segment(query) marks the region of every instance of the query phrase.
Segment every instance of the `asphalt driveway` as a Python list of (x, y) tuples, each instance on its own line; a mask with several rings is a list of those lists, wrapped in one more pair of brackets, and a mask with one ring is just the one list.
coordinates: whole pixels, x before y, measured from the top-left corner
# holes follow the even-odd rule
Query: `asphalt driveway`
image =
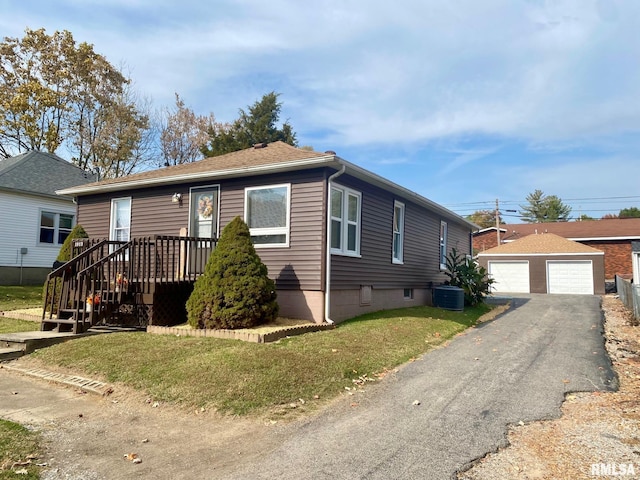
[(493, 321), (469, 330), (445, 347), (429, 353), (363, 394), (346, 398), (331, 409), (284, 434), (282, 442), (268, 454), (223, 472), (218, 470), (216, 478), (241, 479), (444, 479), (453, 477), (477, 458), (506, 444), (506, 432), (509, 424), (558, 417), (565, 394), (576, 391), (613, 390), (618, 384), (604, 348), (600, 299), (594, 296), (532, 295), (514, 300), (514, 308)]

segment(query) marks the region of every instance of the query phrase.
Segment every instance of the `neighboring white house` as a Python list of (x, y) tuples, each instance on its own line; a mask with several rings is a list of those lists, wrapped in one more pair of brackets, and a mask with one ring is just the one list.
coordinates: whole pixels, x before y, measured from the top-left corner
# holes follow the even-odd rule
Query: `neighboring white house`
[(51, 270), (62, 244), (75, 224), (76, 218), (76, 208), (72, 197), (62, 197), (55, 194), (57, 190), (95, 181), (95, 177), (72, 164), (53, 154), (32, 151), (13, 157), (0, 160), (0, 284), (8, 285), (29, 284), (41, 284)]

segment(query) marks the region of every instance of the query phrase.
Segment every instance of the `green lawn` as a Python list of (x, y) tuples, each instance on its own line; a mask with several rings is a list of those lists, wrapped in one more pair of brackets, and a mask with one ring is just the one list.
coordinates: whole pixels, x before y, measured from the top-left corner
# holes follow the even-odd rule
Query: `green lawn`
[(27, 308), (38, 307), (42, 307), (43, 303), (43, 299), (42, 294), (43, 290), (43, 286), (0, 286), (0, 311), (4, 311)]
[(41, 468), (35, 465), (38, 461), (38, 434), (32, 432), (18, 424), (0, 419), (0, 465), (7, 468), (0, 468), (0, 480), (18, 479), (33, 480), (38, 479)]
[(462, 312), (454, 312), (428, 307), (417, 307), (369, 314), (341, 324), (334, 330), (310, 333), (269, 344), (257, 344), (221, 339), (150, 335), (145, 333), (118, 333), (82, 338), (37, 351), (32, 356), (44, 363), (67, 367), (81, 375), (98, 377), (110, 382), (121, 382), (136, 389), (144, 391), (158, 401), (170, 402), (190, 407), (201, 407), (231, 414), (256, 414), (279, 415), (291, 411), (290, 404), (295, 403), (305, 411), (362, 383), (366, 383), (438, 345), (476, 323), (477, 319), (490, 308), (482, 305)]
[[(42, 296), (43, 286), (0, 286), (0, 311), (8, 312), (12, 310), (29, 308), (42, 307)], [(40, 330), (40, 324), (37, 322), (12, 319), (10, 313), (5, 316), (0, 316), (0, 334), (27, 331)]]

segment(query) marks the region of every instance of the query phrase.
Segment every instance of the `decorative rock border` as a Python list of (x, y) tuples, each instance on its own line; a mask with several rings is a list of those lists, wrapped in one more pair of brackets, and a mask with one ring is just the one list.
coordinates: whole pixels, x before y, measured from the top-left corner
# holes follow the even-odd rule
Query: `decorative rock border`
[(233, 339), (256, 343), (270, 343), (286, 337), (300, 335), (305, 333), (333, 329), (336, 325), (328, 324), (306, 324), (286, 327), (281, 328), (272, 332), (264, 333), (254, 333), (244, 329), (239, 330), (219, 329), (190, 329), (174, 327), (152, 326), (154, 325), (147, 326), (147, 332), (153, 334), (183, 336), (203, 337), (229, 339)]
[(5, 317), (20, 320), (39, 322), (43, 319), (38, 315), (23, 313), (18, 310), (16, 311), (0, 311), (0, 317)]

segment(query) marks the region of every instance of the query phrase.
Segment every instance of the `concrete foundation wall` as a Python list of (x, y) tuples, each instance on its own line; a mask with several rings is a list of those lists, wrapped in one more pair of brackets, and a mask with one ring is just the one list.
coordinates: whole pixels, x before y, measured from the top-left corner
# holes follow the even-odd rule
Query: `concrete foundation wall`
[(279, 315), (283, 317), (308, 320), (317, 323), (322, 323), (324, 320), (324, 292), (316, 291), (286, 290), (277, 290), (277, 299), (280, 309)]
[(333, 321), (338, 322), (366, 313), (383, 310), (432, 304), (432, 289), (413, 289), (413, 299), (404, 298), (404, 289), (371, 289), (370, 303), (364, 305), (361, 301), (361, 289), (345, 290), (332, 290), (331, 295), (331, 302), (330, 317)]

